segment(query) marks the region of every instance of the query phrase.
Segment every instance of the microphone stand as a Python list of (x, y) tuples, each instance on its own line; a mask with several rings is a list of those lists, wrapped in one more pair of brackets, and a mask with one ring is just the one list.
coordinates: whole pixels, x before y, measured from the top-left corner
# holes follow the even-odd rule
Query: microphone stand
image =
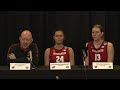
[(30, 61), (31, 65), (31, 68), (32, 70), (37, 68), (36, 67), (33, 63), (34, 62)]
[(29, 53), (28, 61), (30, 61), (30, 70), (31, 70), (35, 69), (36, 71), (36, 66), (33, 64), (32, 59), (32, 52), (30, 50)]
[(85, 61), (86, 56), (85, 58), (83, 55), (82, 59), (83, 57), (83, 63), (84, 69), (85, 79), (87, 79), (87, 75), (86, 68), (87, 67)]

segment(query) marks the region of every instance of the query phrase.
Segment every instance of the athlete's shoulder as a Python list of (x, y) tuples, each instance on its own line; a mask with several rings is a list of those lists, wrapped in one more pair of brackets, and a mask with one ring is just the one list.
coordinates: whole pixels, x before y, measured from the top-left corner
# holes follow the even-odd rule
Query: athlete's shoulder
[(68, 47), (68, 49), (74, 49), (72, 47)]
[(73, 51), (73, 48), (71, 47), (67, 47), (69, 51)]
[(45, 50), (46, 52), (50, 51), (50, 48), (48, 48)]
[(50, 48), (47, 48), (45, 51), (45, 55), (48, 55), (50, 52)]
[(55, 49), (53, 45), (52, 47), (47, 48), (49, 49)]
[(89, 44), (90, 46), (93, 42), (94, 41), (90, 41), (86, 43), (86, 46), (87, 48)]
[(103, 45), (108, 45), (108, 42), (107, 41), (103, 41)]
[(110, 42), (108, 42), (108, 46), (111, 47), (113, 47), (113, 44)]
[(113, 44), (111, 42), (105, 41), (104, 40), (103, 45), (107, 45), (112, 46)]
[(66, 46), (64, 46), (64, 49), (68, 49), (72, 47)]

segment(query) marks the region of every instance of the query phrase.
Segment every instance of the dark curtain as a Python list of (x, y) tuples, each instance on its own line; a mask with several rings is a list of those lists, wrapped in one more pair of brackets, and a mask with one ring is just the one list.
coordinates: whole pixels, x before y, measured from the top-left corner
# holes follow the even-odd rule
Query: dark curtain
[(112, 42), (114, 44), (115, 52), (115, 58), (114, 63), (116, 64), (120, 64), (119, 59), (120, 43), (119, 39), (120, 25), (119, 26), (120, 20), (120, 12), (118, 11), (0, 11), (0, 39), (1, 43), (0, 48), (0, 64), (2, 65), (6, 65), (6, 57), (9, 46), (14, 43), (18, 43), (19, 42), (19, 38), (20, 32), (24, 29), (30, 29), (33, 35), (34, 40), (38, 45), (40, 53), (40, 59), (39, 64), (42, 65), (44, 64), (44, 53), (45, 49), (52, 46), (53, 45), (52, 34), (53, 30), (57, 27), (64, 27), (65, 30), (66, 40), (67, 43), (65, 45), (73, 48), (75, 55), (75, 62), (78, 66), (78, 64), (82, 64), (82, 57), (81, 50), (84, 45), (87, 41), (91, 40), (91, 29), (94, 24), (101, 24), (104, 28), (105, 35), (105, 40)]

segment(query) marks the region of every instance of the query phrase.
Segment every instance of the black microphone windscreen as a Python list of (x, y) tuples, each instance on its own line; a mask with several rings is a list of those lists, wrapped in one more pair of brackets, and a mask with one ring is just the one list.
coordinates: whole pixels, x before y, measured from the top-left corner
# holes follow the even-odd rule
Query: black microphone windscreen
[(85, 49), (82, 49), (82, 53), (84, 57), (87, 57), (87, 53), (86, 53)]

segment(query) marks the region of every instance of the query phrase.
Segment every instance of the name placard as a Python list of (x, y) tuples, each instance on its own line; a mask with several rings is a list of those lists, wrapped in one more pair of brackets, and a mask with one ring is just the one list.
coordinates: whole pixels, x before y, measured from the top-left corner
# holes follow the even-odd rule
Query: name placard
[(92, 64), (92, 68), (95, 69), (113, 69), (113, 62), (93, 62)]
[(71, 67), (70, 62), (65, 62), (63, 63), (50, 63), (50, 70), (67, 70), (71, 69)]
[(10, 70), (30, 70), (30, 65), (31, 67), (30, 63), (10, 63)]

